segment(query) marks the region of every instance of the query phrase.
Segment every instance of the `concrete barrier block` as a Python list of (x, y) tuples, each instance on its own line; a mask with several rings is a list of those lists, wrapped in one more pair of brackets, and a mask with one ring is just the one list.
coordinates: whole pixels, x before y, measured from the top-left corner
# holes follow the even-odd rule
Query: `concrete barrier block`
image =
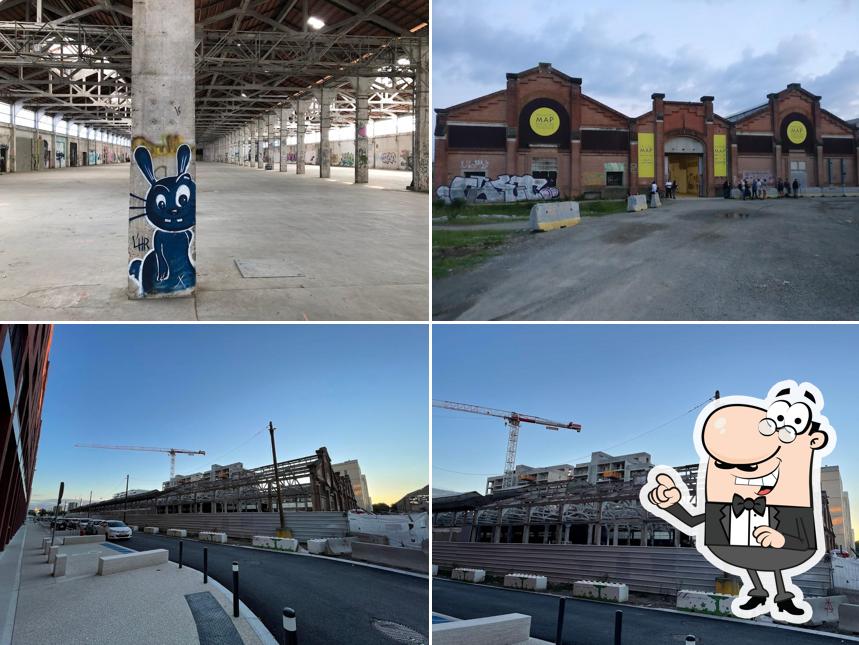
[(43, 554), (47, 555), (48, 550), (51, 539), (52, 538), (46, 537), (42, 539), (42, 549), (41, 549)]
[(839, 607), (848, 600), (847, 595), (833, 595), (835, 596), (812, 597), (803, 598), (809, 603), (812, 608), (812, 616), (807, 624), (815, 626), (826, 624), (838, 623), (839, 617)]
[(504, 582), (504, 586), (507, 587), (538, 591), (545, 591), (547, 588), (547, 577), (522, 573), (513, 573), (505, 575)]
[(647, 210), (647, 199), (645, 195), (630, 195), (627, 199), (627, 212), (638, 212)]
[(327, 543), (327, 539), (323, 538), (319, 539), (311, 539), (307, 541), (307, 549), (309, 553), (314, 554), (324, 554), (326, 547)]
[(451, 579), (477, 583), (485, 581), (485, 570), (468, 568), (456, 568), (452, 570)]
[(649, 208), (656, 208), (661, 207), (661, 200), (658, 193), (652, 193), (650, 199)]
[(52, 564), (55, 560), (59, 550), (59, 546), (49, 546), (48, 556), (47, 563)]
[(692, 590), (679, 590), (677, 594), (676, 603), (676, 608), (696, 612), (720, 615), (731, 615), (731, 604), (735, 597), (732, 595)]
[(738, 188), (732, 188), (730, 192), (731, 199), (736, 199), (741, 200), (743, 196), (742, 191)]
[(159, 532), (159, 528), (157, 527), (144, 527), (144, 533), (151, 534), (158, 534)]
[(60, 577), (65, 575), (68, 557), (67, 554), (60, 554), (55, 558), (54, 565), (52, 575), (55, 577)]
[(579, 597), (590, 598), (615, 602), (627, 602), (629, 597), (628, 586), (623, 583), (615, 583), (599, 581), (580, 580), (574, 582), (573, 597)]
[(434, 564), (433, 566), (432, 564), (432, 576), (438, 576), (439, 566)]
[(169, 529), (166, 531), (166, 535), (172, 537), (178, 537), (183, 538), (187, 537), (187, 530), (183, 529)]
[(342, 555), (351, 555), (352, 551), (352, 543), (355, 538), (326, 538), (325, 553), (329, 555), (337, 556)]
[(133, 530), (131, 531), (138, 531), (139, 529), (137, 525), (132, 525), (129, 527)]
[(854, 604), (842, 603), (839, 607), (838, 613), (839, 617), (838, 626), (839, 630), (855, 633), (859, 633), (859, 605)]
[(198, 538), (203, 541), (206, 541), (218, 543), (227, 543), (227, 534), (223, 532), (204, 532), (198, 532)]
[(352, 559), (369, 562), (376, 564), (423, 573), (429, 573), (429, 560), (428, 553), (422, 550), (410, 548), (368, 543), (355, 541), (352, 545)]
[(63, 545), (83, 544), (90, 543), (97, 543), (105, 541), (105, 534), (99, 534), (97, 535), (69, 536), (63, 537)]
[(252, 545), (255, 546), (269, 548), (274, 548), (274, 538), (267, 536), (252, 536)]
[(432, 645), (461, 645), (465, 643), (472, 645), (522, 645), (530, 642), (530, 633), (531, 617), (523, 614), (514, 613), (504, 615), (468, 620), (462, 620), (433, 624), (432, 629)]
[(580, 222), (580, 216), (579, 203), (570, 201), (568, 202), (554, 202), (540, 203), (533, 206), (530, 212), (530, 226), (533, 231), (545, 231), (574, 226)]
[(276, 537), (273, 538), (274, 548), (278, 550), (290, 552), (297, 552), (299, 548), (299, 541), (294, 538), (280, 538)]
[(97, 575), (109, 575), (129, 570), (150, 566), (165, 564), (168, 560), (168, 551), (165, 549), (154, 550), (108, 556), (100, 556), (98, 564)]

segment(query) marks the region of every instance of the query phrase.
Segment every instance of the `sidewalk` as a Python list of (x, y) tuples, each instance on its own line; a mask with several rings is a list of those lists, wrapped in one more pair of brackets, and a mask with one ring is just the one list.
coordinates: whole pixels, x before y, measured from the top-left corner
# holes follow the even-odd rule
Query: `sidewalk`
[[(50, 537), (50, 532), (37, 525), (26, 524), (19, 590), (11, 641), (13, 645), (64, 644), (70, 642), (112, 644), (150, 642), (162, 644), (215, 643), (242, 645), (262, 645), (262, 641), (244, 615), (237, 619), (232, 618), (232, 598), (225, 596), (211, 580), (204, 586), (201, 572), (185, 567), (181, 569), (173, 562), (105, 576), (96, 576), (98, 557), (132, 551), (114, 543), (100, 543), (60, 546), (59, 553), (69, 555), (66, 576), (55, 578), (51, 575), (52, 569), (41, 549), (42, 537)], [(196, 606), (193, 614), (189, 602)]]

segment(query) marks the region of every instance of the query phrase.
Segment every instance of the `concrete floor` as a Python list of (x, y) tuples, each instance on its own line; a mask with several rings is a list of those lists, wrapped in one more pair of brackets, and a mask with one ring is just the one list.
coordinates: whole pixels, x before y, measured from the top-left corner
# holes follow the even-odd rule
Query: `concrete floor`
[(433, 314), (435, 320), (693, 320), (859, 320), (859, 199), (838, 197), (744, 201), (713, 199), (665, 200), (661, 209), (585, 218), (573, 228), (523, 237), (477, 268), (433, 282)]
[[(296, 176), (293, 165), (284, 173), (213, 163), (198, 163), (197, 250), (198, 289), (195, 298), (131, 301), (126, 298), (128, 165), (85, 167), (0, 176), (0, 320), (218, 320), (428, 320), (429, 293), (427, 195), (404, 190), (411, 180), (410, 173), (370, 169), (369, 185), (354, 186), (352, 168), (332, 168), (332, 179), (319, 179), (318, 167), (308, 166), (306, 176)], [(286, 261), (306, 277), (294, 278), (243, 278), (234, 261), (238, 260)]]

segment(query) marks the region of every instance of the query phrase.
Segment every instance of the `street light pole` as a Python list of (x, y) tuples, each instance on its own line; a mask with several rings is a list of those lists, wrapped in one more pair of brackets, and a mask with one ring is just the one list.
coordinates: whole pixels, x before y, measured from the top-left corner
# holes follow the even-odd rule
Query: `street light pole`
[(284, 513), (282, 503), (281, 490), (278, 469), (278, 463), (276, 453), (274, 434), (275, 429), (271, 420), (269, 424), (269, 429), (271, 441), (272, 455), (275, 478), (279, 515), (280, 527), (278, 533), (278, 537), (285, 537), (285, 524)]
[(87, 518), (90, 518), (90, 508), (92, 501), (92, 490), (90, 491), (88, 509)]
[(123, 523), (127, 522), (126, 521), (127, 508), (128, 490), (129, 480), (129, 476), (127, 473), (126, 480), (125, 499), (123, 515)]

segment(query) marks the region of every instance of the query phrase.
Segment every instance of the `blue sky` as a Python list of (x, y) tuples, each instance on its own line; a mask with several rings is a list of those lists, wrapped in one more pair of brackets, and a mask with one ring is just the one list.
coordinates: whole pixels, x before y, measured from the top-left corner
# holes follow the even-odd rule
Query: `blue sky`
[(434, 0), (432, 18), (433, 40), (432, 107), (445, 107), (505, 88), (507, 72), (518, 72), (548, 61), (565, 74), (583, 78), (583, 92), (633, 117), (650, 110), (650, 94), (664, 92), (667, 100), (698, 100), (703, 95), (715, 95), (714, 110), (723, 117), (766, 102), (766, 93), (782, 90), (793, 81), (822, 96), (823, 107), (848, 120), (859, 116), (859, 3), (848, 0), (787, 0), (755, 3), (742, 0), (604, 0), (545, 2), (538, 0), (495, 0), (491, 3), (473, 3), (467, 10), (459, 0)]
[[(859, 326), (851, 325), (440, 325), (433, 325), (433, 398), (481, 405), (583, 424), (582, 432), (549, 431), (541, 426), (524, 424), (520, 432), (517, 463), (535, 466), (588, 461), (592, 450), (616, 454), (649, 451), (655, 463), (675, 466), (698, 462), (691, 437), (696, 413), (683, 414), (709, 398), (718, 388), (722, 395), (740, 394), (764, 398), (772, 385), (781, 380), (809, 381), (821, 388), (825, 401), (824, 413), (837, 432), (837, 446), (823, 463), (840, 467), (845, 488), (850, 492), (852, 521), (859, 524), (859, 410), (856, 393), (859, 388)], [(503, 420), (433, 408), (433, 487), (458, 491), (485, 490), (486, 475), (502, 473), (507, 436)]]
[(127, 472), (131, 488), (159, 488), (169, 477), (168, 454), (73, 448), (77, 442), (207, 450), (205, 456), (177, 456), (177, 473), (188, 473), (206, 469), (213, 463), (243, 462), (249, 468), (272, 461), (268, 431), (252, 436), (274, 421), (279, 461), (309, 455), (324, 444), (335, 462), (358, 458), (374, 502), (391, 502), (428, 483), (428, 333), (426, 325), (117, 325), (56, 325), (32, 498), (35, 503), (55, 497), (60, 479), (66, 482), (66, 499), (107, 497), (124, 489)]

